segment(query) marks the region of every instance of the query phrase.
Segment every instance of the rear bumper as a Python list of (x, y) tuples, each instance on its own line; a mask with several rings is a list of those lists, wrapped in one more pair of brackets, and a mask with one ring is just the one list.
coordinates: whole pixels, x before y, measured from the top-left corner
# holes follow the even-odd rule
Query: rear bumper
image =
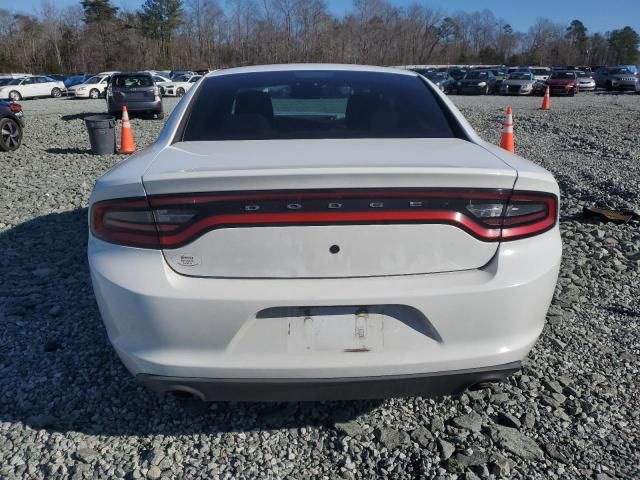
[(186, 392), (206, 401), (260, 401), (275, 402), (298, 401), (357, 400), (409, 396), (431, 397), (451, 393), (460, 393), (472, 386), (482, 382), (503, 380), (521, 367), (520, 361), (494, 367), (408, 375), (394, 375), (371, 377), (350, 377), (294, 379), (226, 379), (165, 377), (145, 374), (137, 374), (137, 380), (148, 388), (159, 393)]
[[(556, 228), (532, 238), (503, 243), (492, 260), (482, 269), (422, 275), (326, 279), (238, 279), (186, 277), (171, 270), (160, 251), (115, 246), (90, 237), (88, 252), (94, 292), (111, 342), (127, 368), (142, 381), (162, 390), (177, 377), (191, 385), (210, 379), (215, 388), (230, 379), (251, 384), (275, 379), (317, 384), (319, 379), (349, 379), (432, 374), (440, 376), (462, 370), (489, 369), (523, 360), (540, 335), (557, 280), (561, 254), (560, 231)], [(332, 341), (355, 333), (350, 323), (345, 331), (342, 321), (353, 322), (353, 310), (367, 309), (378, 334), (365, 349), (350, 349)], [(329, 345), (319, 349), (304, 343), (307, 314), (285, 313), (308, 308), (312, 334), (318, 325), (328, 325)], [(316, 313), (321, 308), (344, 311), (329, 320)]]
[[(162, 112), (163, 108), (162, 99), (153, 99), (155, 100), (143, 101), (134, 101), (126, 102), (127, 110), (130, 112)], [(118, 112), (122, 111), (123, 103), (121, 102), (113, 101), (110, 97), (108, 100), (108, 108), (110, 112)]]

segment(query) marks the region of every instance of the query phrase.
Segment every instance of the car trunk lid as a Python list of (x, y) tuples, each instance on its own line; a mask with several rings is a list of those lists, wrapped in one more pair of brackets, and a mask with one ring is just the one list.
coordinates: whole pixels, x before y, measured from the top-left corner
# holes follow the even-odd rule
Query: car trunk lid
[[(350, 139), (346, 140), (320, 140), (185, 142), (176, 144), (162, 151), (144, 175), (143, 182), (159, 225), (167, 239), (163, 251), (170, 266), (180, 274), (209, 277), (267, 278), (326, 278), (418, 274), (471, 269), (485, 265), (497, 251), (497, 238), (485, 238), (475, 222), (466, 222), (471, 214), (461, 206), (485, 197), (504, 199), (515, 183), (516, 171), (480, 146), (460, 139)], [(188, 225), (176, 227), (183, 219)]]

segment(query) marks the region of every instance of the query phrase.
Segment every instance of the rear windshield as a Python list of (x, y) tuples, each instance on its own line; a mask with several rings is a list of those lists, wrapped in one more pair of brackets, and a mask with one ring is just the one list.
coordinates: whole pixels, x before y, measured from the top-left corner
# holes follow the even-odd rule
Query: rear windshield
[(130, 76), (114, 76), (112, 79), (112, 84), (114, 87), (127, 88), (148, 87), (153, 85), (153, 81), (151, 76), (147, 75), (132, 75)]
[(182, 129), (182, 141), (355, 138), (450, 138), (455, 136), (450, 123), (430, 88), (417, 76), (372, 72), (322, 71), (287, 71), (222, 75), (206, 78), (192, 102), (191, 110)]

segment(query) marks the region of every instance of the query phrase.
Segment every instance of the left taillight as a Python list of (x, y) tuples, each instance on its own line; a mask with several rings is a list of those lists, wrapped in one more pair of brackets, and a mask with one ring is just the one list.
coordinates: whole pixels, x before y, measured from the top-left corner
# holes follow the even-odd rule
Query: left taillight
[(90, 227), (94, 236), (107, 242), (128, 246), (148, 248), (159, 248), (159, 241), (158, 232), (151, 209), (146, 199), (138, 198), (98, 202), (91, 207), (90, 216)]
[(22, 111), (22, 107), (20, 104), (16, 103), (10, 103), (9, 108), (10, 111), (16, 113), (20, 112)]

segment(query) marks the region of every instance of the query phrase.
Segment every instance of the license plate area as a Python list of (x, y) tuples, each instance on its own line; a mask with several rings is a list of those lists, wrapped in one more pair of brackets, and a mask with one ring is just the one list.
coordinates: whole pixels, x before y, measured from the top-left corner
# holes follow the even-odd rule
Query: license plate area
[(383, 315), (377, 312), (372, 314), (365, 307), (314, 307), (296, 309), (296, 313), (289, 318), (288, 327), (287, 348), (290, 353), (321, 352), (331, 352), (364, 353), (383, 349)]

